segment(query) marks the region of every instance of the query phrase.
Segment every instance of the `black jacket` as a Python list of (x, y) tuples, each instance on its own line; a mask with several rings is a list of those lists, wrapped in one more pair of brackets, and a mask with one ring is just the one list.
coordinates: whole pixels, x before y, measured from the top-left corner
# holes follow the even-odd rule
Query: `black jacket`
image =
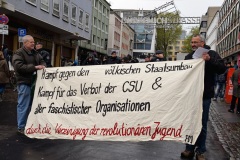
[(121, 60), (117, 57), (110, 57), (108, 60), (107, 64), (120, 64), (121, 62)]
[[(213, 51), (214, 50), (209, 50), (208, 55), (209, 53), (210, 59), (209, 61), (205, 61), (205, 70), (204, 85), (204, 89), (203, 98), (205, 99), (214, 97), (214, 90), (215, 76), (216, 72), (217, 74), (221, 74), (225, 72), (226, 68), (224, 64), (224, 62), (217, 52)], [(189, 54), (185, 57), (185, 60), (193, 59), (192, 56), (194, 52), (193, 52)]]
[(47, 66), (48, 67), (52, 67), (51, 62), (51, 60), (49, 52), (48, 52), (45, 50), (41, 48), (42, 49), (38, 49), (37, 52), (41, 55)]
[(21, 48), (17, 50), (13, 56), (12, 63), (14, 67), (16, 74), (17, 83), (20, 84), (32, 85), (32, 77), (34, 72), (36, 71), (35, 66), (39, 65), (43, 65), (46, 66), (46, 64), (42, 58), (39, 53), (36, 52), (36, 50), (28, 51), (28, 50), (24, 48)]
[(152, 58), (150, 62), (155, 62), (162, 61), (166, 61), (166, 58), (159, 58), (155, 56), (155, 57)]

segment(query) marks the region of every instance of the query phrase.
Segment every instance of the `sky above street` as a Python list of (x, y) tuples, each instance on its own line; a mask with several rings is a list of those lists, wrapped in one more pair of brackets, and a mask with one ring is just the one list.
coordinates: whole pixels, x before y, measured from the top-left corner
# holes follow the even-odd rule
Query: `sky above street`
[[(200, 17), (206, 13), (209, 6), (220, 6), (223, 4), (224, 0), (174, 0), (175, 5), (178, 10), (180, 10), (182, 18), (183, 17), (189, 17), (191, 16)], [(161, 6), (167, 3), (167, 2), (171, 2), (171, 0), (106, 0), (111, 4), (111, 8), (114, 9), (139, 9), (152, 10)]]

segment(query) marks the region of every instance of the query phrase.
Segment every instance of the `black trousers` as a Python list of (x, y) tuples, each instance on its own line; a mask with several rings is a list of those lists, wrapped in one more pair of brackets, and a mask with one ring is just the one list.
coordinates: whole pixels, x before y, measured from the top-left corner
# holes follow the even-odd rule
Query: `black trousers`
[(238, 98), (233, 95), (232, 96), (232, 97), (230, 109), (234, 110), (235, 108), (237, 98), (238, 99), (237, 110), (239, 113), (240, 111), (240, 98)]

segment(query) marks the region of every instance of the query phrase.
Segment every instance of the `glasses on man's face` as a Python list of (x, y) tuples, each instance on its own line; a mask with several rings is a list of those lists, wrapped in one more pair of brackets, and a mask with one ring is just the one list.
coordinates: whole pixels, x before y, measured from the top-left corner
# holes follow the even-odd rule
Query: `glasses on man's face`
[(191, 44), (196, 44), (201, 43), (201, 41), (197, 42), (198, 41), (192, 41)]

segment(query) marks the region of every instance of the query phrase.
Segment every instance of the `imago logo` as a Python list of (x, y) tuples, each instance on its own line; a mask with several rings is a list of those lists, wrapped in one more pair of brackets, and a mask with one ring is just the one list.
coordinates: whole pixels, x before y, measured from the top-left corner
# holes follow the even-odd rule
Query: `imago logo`
[(3, 14), (4, 15), (0, 15), (0, 24), (6, 24), (10, 21), (9, 20), (7, 16)]

